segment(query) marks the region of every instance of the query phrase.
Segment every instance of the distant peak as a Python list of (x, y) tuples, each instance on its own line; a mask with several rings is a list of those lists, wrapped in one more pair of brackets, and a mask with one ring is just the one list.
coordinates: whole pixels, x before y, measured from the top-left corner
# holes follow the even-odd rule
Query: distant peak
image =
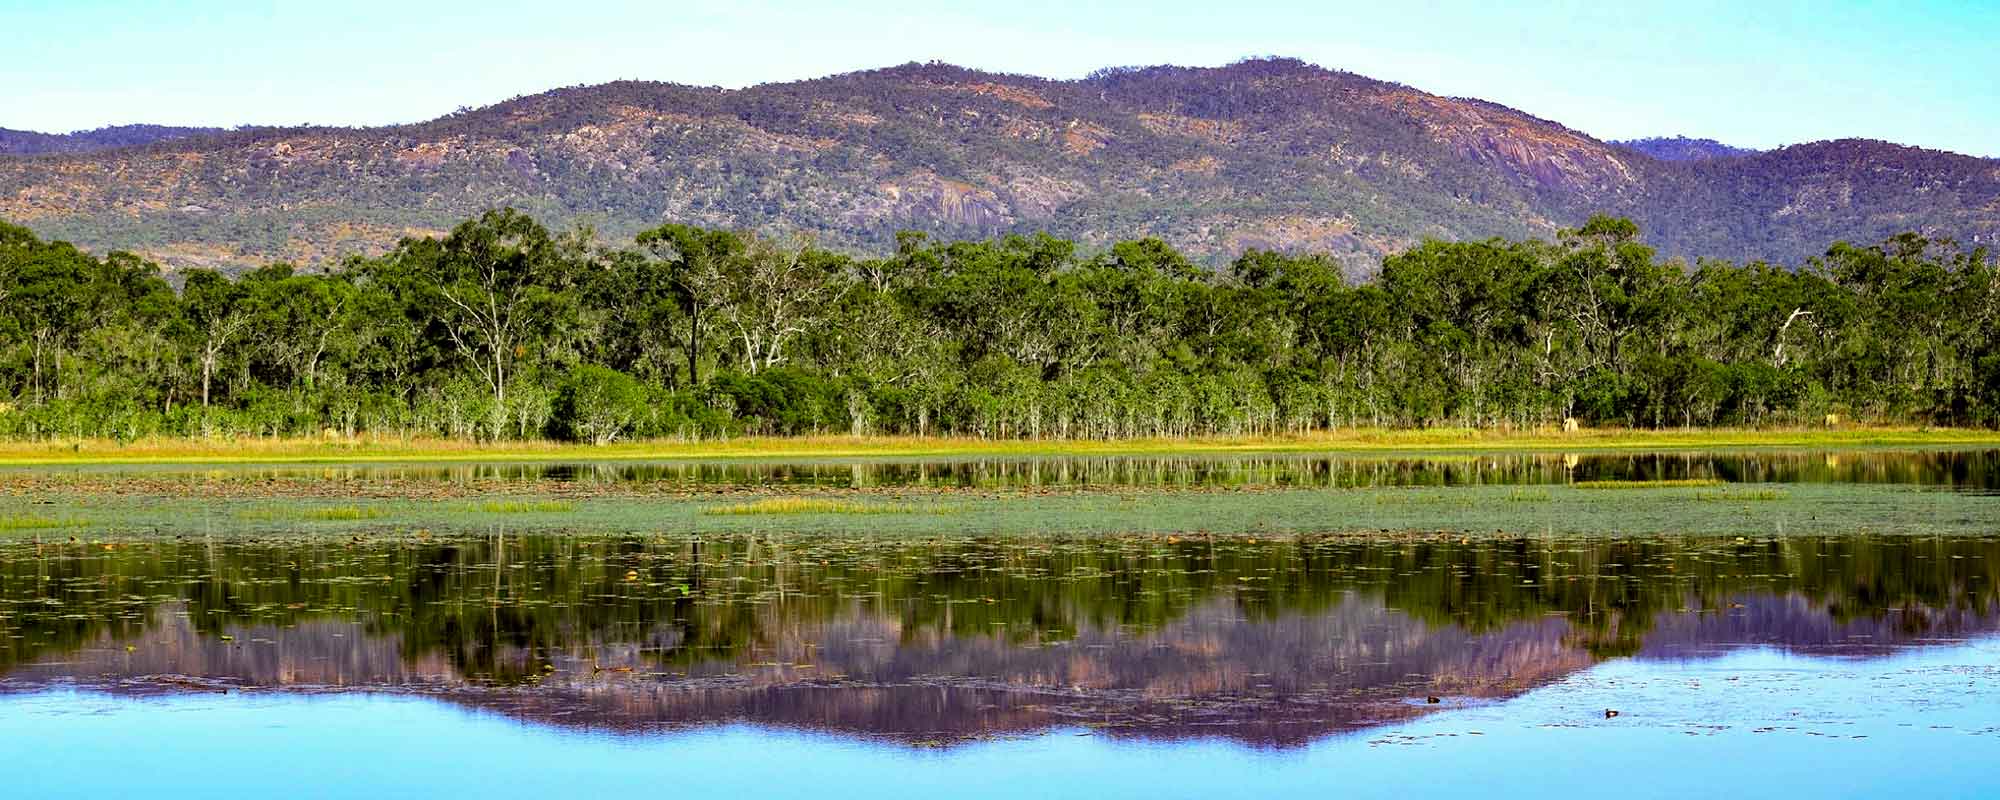
[(1245, 58), (1230, 64), (1223, 69), (1235, 72), (1269, 75), (1302, 74), (1330, 74), (1329, 70), (1301, 59), (1294, 57), (1268, 55)]
[(1319, 77), (1345, 74), (1295, 57), (1266, 55), (1244, 58), (1219, 67), (1196, 67), (1165, 64), (1144, 66), (1112, 66), (1095, 70), (1084, 78), (1084, 82), (1108, 82), (1123, 78), (1176, 75), (1220, 74), (1232, 77), (1281, 77), (1286, 76)]
[(1612, 144), (1665, 161), (1702, 161), (1723, 158), (1732, 158), (1757, 153), (1757, 150), (1731, 146), (1712, 139), (1676, 136), (1672, 137), (1654, 137), (1612, 142)]
[(148, 144), (156, 142), (224, 132), (224, 128), (208, 127), (186, 127), (140, 124), (106, 126), (94, 129), (58, 134), (0, 129), (0, 155), (33, 155), (67, 153), (82, 153)]

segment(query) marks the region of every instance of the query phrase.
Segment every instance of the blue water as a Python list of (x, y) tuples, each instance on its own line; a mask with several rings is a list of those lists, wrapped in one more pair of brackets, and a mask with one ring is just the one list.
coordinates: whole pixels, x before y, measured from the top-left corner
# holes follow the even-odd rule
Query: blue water
[(379, 694), (230, 693), (124, 697), (60, 688), (0, 697), (0, 795), (25, 798), (188, 797), (568, 797), (653, 796), (866, 798), (1017, 797), (1482, 797), (1567, 794), (1621, 797), (2000, 797), (2000, 637), (1865, 658), (1823, 658), (1758, 648), (1693, 659), (1613, 659), (1508, 700), (1451, 708), (1399, 724), (1321, 739), (1302, 747), (1266, 749), (1220, 740), (1145, 742), (1078, 728), (938, 748), (733, 725), (659, 734), (609, 734), (524, 722), (427, 698)]

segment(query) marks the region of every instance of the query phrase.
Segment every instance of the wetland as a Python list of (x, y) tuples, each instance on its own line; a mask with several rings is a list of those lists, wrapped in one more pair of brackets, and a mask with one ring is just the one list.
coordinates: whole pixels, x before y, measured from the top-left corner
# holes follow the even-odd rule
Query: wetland
[[(1888, 754), (1924, 753), (1939, 766), (1923, 778), (1946, 795), (1993, 788), (1982, 764), (2000, 744), (2000, 453), (1989, 449), (1757, 449), (1681, 452), (1262, 454), (637, 462), (24, 467), (0, 470), (0, 743), (65, 742), (16, 777), (38, 797), (116, 792), (116, 776), (89, 768), (136, 758), (160, 786), (200, 795), (214, 776), (190, 769), (259, 736), (331, 794), (424, 794), (476, 786), (614, 791), (673, 777), (686, 788), (832, 796), (1067, 794), (1186, 797), (1335, 787), (1423, 795), (1631, 780), (1634, 797), (1682, 793), (1707, 785), (1672, 765), (1699, 758), (1746, 790), (1856, 794), (1903, 779)], [(391, 729), (483, 766), (444, 787), (408, 753), (379, 744)], [(229, 767), (240, 785), (269, 790), (300, 779), (266, 764)], [(689, 758), (741, 766), (689, 778)], [(1848, 758), (1837, 778), (1813, 765)]]

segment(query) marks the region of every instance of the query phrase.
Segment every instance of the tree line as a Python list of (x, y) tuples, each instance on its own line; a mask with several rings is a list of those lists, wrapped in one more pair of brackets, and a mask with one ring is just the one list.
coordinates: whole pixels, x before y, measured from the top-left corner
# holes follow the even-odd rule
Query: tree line
[(277, 263), (233, 276), (200, 268), (169, 275), (128, 252), (96, 256), (0, 222), (0, 435), (23, 437), (394, 435), (505, 439), (551, 437), (600, 443), (629, 438), (828, 433), (1080, 438), (1283, 435), (1357, 427), (1537, 427), (1563, 423), (1651, 427), (1820, 423), (1828, 414), (1880, 422), (1990, 426), (2000, 422), (2000, 270), (1989, 252), (1908, 233), (1871, 247), (1837, 243), (1804, 266), (1661, 260), (1626, 219), (1598, 217), (1549, 241), (1429, 242), (1385, 259), (1374, 278), (1351, 281), (1331, 256), (1251, 250), (1219, 270), (1199, 265), (1157, 240), (1125, 241), (1093, 255), (1050, 235), (948, 243), (906, 233), (887, 257), (856, 258), (795, 238), (667, 224), (609, 248), (586, 230), (553, 232), (517, 210), (494, 210), (437, 237), (407, 238), (391, 251), (316, 273)]

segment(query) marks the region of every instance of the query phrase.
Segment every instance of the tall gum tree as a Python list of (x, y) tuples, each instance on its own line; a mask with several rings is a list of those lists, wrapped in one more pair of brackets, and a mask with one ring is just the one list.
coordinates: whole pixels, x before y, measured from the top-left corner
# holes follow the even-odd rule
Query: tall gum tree
[(559, 249), (547, 230), (530, 217), (512, 209), (500, 209), (458, 226), (435, 248), (407, 249), (431, 312), (458, 354), (472, 365), (492, 393), (491, 436), (500, 438), (508, 420), (508, 390), (520, 363), (543, 344), (569, 298), (563, 290), (568, 277)]
[(188, 273), (182, 290), (182, 303), (196, 341), (196, 354), (201, 376), (201, 402), (204, 409), (211, 407), (211, 386), (221, 359), (246, 331), (255, 317), (248, 292), (244, 286), (210, 270), (196, 270)]
[[(701, 385), (700, 365), (711, 322), (727, 311), (729, 274), (743, 270), (742, 263), (748, 257), (746, 241), (733, 232), (670, 224), (640, 233), (635, 242), (649, 256), (639, 267), (636, 290), (642, 298), (667, 299), (679, 306), (678, 324), (683, 327), (683, 344), (690, 388)], [(655, 318), (669, 318), (667, 314), (657, 314)]]
[(785, 346), (820, 322), (850, 286), (841, 279), (846, 259), (813, 247), (809, 238), (796, 237), (783, 241), (751, 236), (744, 257), (724, 262), (728, 268), (723, 277), (727, 300), (720, 311), (740, 344), (743, 370), (751, 374), (780, 365), (785, 360)]

